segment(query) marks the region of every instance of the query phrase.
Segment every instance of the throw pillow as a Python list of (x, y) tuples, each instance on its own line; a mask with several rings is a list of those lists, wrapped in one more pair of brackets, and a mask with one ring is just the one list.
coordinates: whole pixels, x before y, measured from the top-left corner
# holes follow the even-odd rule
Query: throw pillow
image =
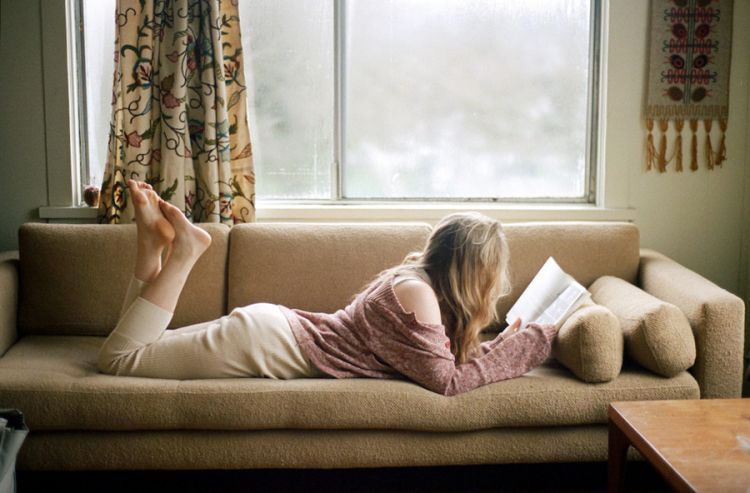
[(553, 344), (553, 354), (556, 359), (582, 381), (591, 383), (606, 382), (611, 381), (619, 375), (622, 366), (623, 356), (623, 337), (617, 317), (607, 308), (589, 301), (576, 310), (562, 325)]
[(629, 356), (642, 366), (665, 377), (672, 377), (694, 365), (696, 354), (695, 340), (687, 317), (675, 306), (658, 299), (624, 280), (610, 276), (605, 276), (596, 280), (589, 288), (594, 301), (609, 308), (618, 318), (625, 338), (625, 346)]

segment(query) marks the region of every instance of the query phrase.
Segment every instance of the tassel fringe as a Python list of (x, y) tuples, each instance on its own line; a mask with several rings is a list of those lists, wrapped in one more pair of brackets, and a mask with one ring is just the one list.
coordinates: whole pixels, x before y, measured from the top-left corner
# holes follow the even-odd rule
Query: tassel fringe
[(711, 138), (712, 120), (708, 119), (703, 121), (706, 134), (704, 153), (705, 154), (706, 164), (708, 169), (711, 170), (714, 168), (714, 155), (712, 147)]
[(684, 120), (675, 120), (674, 124), (676, 131), (675, 147), (674, 148), (673, 155), (675, 162), (675, 169), (678, 173), (683, 171), (683, 155), (682, 148), (683, 144), (682, 137), (682, 133), (684, 126)]
[[(647, 117), (645, 124), (647, 130), (646, 153), (646, 171), (656, 168), (661, 173), (666, 172), (668, 165), (674, 161), (675, 171), (682, 172), (686, 164), (683, 152), (683, 132), (687, 123), (690, 133), (690, 170), (695, 171), (699, 170), (698, 147), (698, 131), (701, 120), (695, 119), (684, 120), (680, 119), (673, 120), (675, 132), (674, 143), (671, 150), (671, 154), (667, 155), (668, 145), (667, 136), (670, 120), (664, 119), (655, 120)], [(713, 119), (702, 119), (705, 132), (705, 140), (701, 154), (705, 160), (707, 169), (711, 170), (715, 167), (721, 167), (726, 158), (726, 140), (727, 118), (717, 120), (720, 131), (718, 143), (718, 150), (714, 152), (714, 143), (712, 139)], [(655, 143), (654, 130), (655, 123), (658, 125), (658, 148)]]
[(691, 171), (698, 171), (697, 152), (697, 137), (698, 121), (692, 118), (689, 122), (689, 126), (692, 133), (691, 140), (691, 163), (690, 167)]
[(647, 151), (646, 162), (646, 171), (650, 170), (656, 166), (656, 150), (654, 144), (653, 133), (653, 129), (654, 123), (652, 119), (646, 119), (646, 127), (648, 132), (647, 137), (647, 146), (646, 153)]
[(727, 119), (719, 119), (719, 125), (721, 134), (720, 135), (720, 140), (719, 149), (717, 153), (715, 165), (721, 167), (722, 163), (726, 160), (726, 151), (725, 136), (727, 128)]
[(661, 134), (660, 138), (658, 154), (658, 169), (660, 173), (666, 172), (666, 167), (667, 163), (666, 154), (667, 142), (666, 133), (668, 129), (668, 120), (659, 120), (659, 126)]

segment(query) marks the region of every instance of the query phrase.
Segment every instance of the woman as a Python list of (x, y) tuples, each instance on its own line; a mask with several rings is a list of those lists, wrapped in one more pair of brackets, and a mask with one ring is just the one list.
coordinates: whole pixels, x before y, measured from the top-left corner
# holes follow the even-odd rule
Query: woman
[[(509, 293), (508, 248), (500, 223), (478, 213), (452, 214), (436, 225), (423, 251), (411, 254), (400, 265), (384, 271), (345, 308), (333, 314), (313, 313), (265, 303), (238, 308), (218, 320), (166, 331), (182, 289), (193, 266), (212, 241), (208, 234), (188, 221), (179, 209), (161, 200), (149, 185), (129, 180), (128, 186), (135, 210), (138, 237), (136, 265), (119, 323), (104, 343), (97, 362), (100, 371), (113, 374), (160, 378), (187, 379), (253, 376), (285, 379), (328, 376), (339, 377), (408, 378), (432, 391), (451, 396), (485, 384), (522, 375), (548, 358), (555, 327), (530, 324), (521, 332), (519, 319), (491, 341), (479, 344), (480, 330), (497, 320), (496, 305), (499, 298)], [(162, 253), (167, 249), (167, 259), (162, 267)]]

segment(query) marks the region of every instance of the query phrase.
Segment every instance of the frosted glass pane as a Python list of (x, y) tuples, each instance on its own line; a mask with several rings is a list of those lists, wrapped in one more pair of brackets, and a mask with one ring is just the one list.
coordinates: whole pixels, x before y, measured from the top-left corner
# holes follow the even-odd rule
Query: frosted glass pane
[(84, 31), (84, 52), (85, 74), (83, 78), (85, 83), (87, 143), (88, 177), (82, 175), (83, 185), (93, 184), (100, 187), (107, 156), (107, 148), (110, 122), (114, 63), (115, 35), (115, 18), (116, 0), (84, 0), (82, 14)]
[(331, 168), (333, 160), (333, 0), (243, 0), (239, 4), (246, 69), (245, 73), (249, 90), (250, 118), (256, 174), (256, 193), (259, 198), (330, 198)]
[(346, 2), (347, 24), (346, 165), (343, 178), (345, 196), (355, 198), (479, 197), (483, 198), (560, 197), (580, 197), (584, 195), (589, 64), (590, 0), (397, 0), (351, 0)]
[[(346, 12), (345, 135), (344, 196), (352, 198), (403, 198), (474, 197), (500, 198), (549, 197), (581, 197), (586, 191), (585, 174), (590, 6), (588, 0), (463, 0), (348, 0), (343, 3)], [(241, 0), (240, 5), (258, 198), (330, 198), (334, 105), (333, 0)], [(83, 181), (100, 184), (109, 131), (115, 0), (83, 0), (87, 149), (90, 176)]]

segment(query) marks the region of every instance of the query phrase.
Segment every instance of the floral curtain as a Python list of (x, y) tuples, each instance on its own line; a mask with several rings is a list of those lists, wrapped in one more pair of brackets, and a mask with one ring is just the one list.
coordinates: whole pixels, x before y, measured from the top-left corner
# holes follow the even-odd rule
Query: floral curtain
[(117, 28), (112, 106), (108, 151), (99, 207), (99, 221), (108, 223), (131, 222), (133, 215), (125, 183), (130, 178), (146, 181), (166, 200), (180, 208), (193, 222), (220, 222), (228, 224), (253, 221), (255, 217), (255, 200), (252, 152), (246, 112), (246, 97), (237, 0), (119, 0), (116, 13)]

